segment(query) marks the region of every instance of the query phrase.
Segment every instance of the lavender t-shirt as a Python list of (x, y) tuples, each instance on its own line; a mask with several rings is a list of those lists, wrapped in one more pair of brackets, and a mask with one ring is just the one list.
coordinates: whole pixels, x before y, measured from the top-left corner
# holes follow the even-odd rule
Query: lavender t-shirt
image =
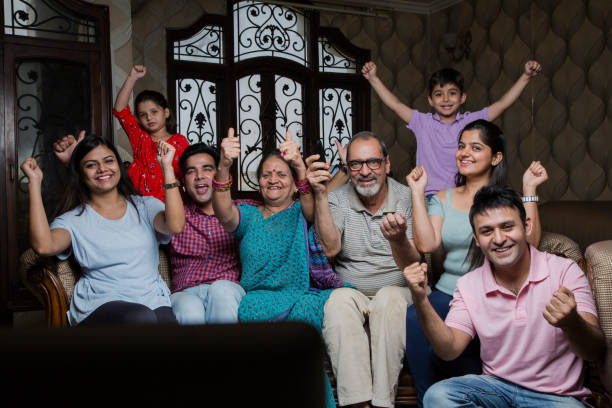
[(423, 165), (427, 173), (428, 179), (425, 195), (435, 194), (440, 190), (455, 187), (454, 181), (457, 170), (455, 155), (457, 149), (459, 134), (464, 127), (471, 122), (480, 119), (488, 120), (488, 107), (475, 112), (458, 113), (456, 118), (450, 125), (440, 119), (438, 114), (424, 113), (413, 110), (411, 120), (406, 126), (414, 132), (417, 142), (416, 166)]

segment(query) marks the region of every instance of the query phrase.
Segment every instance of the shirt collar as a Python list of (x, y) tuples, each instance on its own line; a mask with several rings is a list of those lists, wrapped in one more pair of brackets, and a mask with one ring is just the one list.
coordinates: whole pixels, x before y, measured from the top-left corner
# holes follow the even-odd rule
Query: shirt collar
[[(460, 112), (458, 112), (455, 119), (450, 123), (452, 124), (462, 119), (464, 115), (464, 113)], [(439, 115), (436, 111), (433, 115), (433, 119), (437, 120), (438, 122), (446, 124), (446, 122), (442, 121)]]
[[(387, 194), (385, 202), (382, 208), (377, 211), (383, 213), (390, 213), (396, 212), (397, 203), (397, 199), (395, 194), (391, 186), (391, 180), (388, 176), (386, 180), (387, 186)], [(365, 207), (362, 202), (354, 186), (352, 184), (348, 191), (348, 196), (350, 207), (357, 212), (369, 212)]]
[[(549, 276), (549, 272), (545, 258), (540, 251), (531, 245), (529, 245), (530, 257), (531, 255), (530, 264), (530, 269), (527, 281), (530, 282), (538, 282), (544, 280)], [(489, 260), (485, 258), (482, 268), (483, 268), (485, 293), (488, 294), (492, 293), (496, 291), (500, 291), (501, 287), (496, 281), (491, 268)]]

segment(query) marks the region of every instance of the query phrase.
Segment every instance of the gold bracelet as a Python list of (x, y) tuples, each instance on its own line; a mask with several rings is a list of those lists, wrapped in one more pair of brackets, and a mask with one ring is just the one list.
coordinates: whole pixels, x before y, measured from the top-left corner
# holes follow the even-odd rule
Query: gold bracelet
[(181, 186), (180, 185), (180, 183), (177, 179), (175, 182), (169, 183), (164, 184), (163, 187), (166, 191), (167, 190)]

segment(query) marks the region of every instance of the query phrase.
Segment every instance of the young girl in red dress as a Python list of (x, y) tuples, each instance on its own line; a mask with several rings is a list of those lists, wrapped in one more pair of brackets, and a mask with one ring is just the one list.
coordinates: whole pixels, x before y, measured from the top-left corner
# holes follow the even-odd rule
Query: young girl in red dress
[(128, 173), (134, 185), (141, 194), (147, 196), (152, 196), (164, 201), (163, 175), (161, 169), (156, 160), (157, 145), (160, 141), (164, 141), (174, 146), (176, 150), (173, 161), (173, 166), (177, 179), (181, 179), (180, 169), (178, 163), (182, 152), (190, 145), (184, 135), (174, 133), (175, 128), (166, 98), (158, 92), (149, 90), (143, 91), (137, 95), (134, 103), (136, 117), (130, 110), (128, 103), (135, 84), (138, 80), (146, 75), (146, 67), (142, 65), (134, 65), (117, 96), (112, 114), (119, 120), (130, 141), (134, 159), (128, 169)]

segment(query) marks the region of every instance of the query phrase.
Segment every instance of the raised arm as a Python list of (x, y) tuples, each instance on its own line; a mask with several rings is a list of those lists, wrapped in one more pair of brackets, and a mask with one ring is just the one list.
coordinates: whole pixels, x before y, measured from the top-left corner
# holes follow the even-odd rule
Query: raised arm
[[(537, 187), (548, 179), (547, 171), (541, 164), (539, 161), (534, 161), (525, 172), (523, 176), (523, 197), (532, 197), (537, 196)], [(528, 242), (537, 248), (540, 242), (542, 233), (541, 225), (539, 216), (538, 203), (534, 201), (524, 202), (524, 205), (527, 217), (532, 220), (532, 228), (531, 232), (527, 237)]]
[(516, 101), (532, 77), (534, 77), (541, 72), (541, 67), (539, 63), (535, 61), (528, 61), (525, 65), (525, 69), (519, 78), (511, 88), (496, 102), (489, 106), (488, 111), (488, 117), (489, 121), (492, 121), (499, 117), (502, 113)]
[(384, 237), (389, 241), (392, 252), (392, 255), (397, 266), (401, 270), (420, 259), (420, 255), (415, 246), (413, 240), (408, 239), (406, 235), (407, 225), (405, 217), (400, 213), (388, 213), (385, 216), (380, 226), (381, 231)]
[[(220, 158), (217, 172), (213, 180), (213, 208), (216, 216), (226, 231), (231, 232), (235, 231), (239, 225), (240, 215), (237, 207), (232, 204), (231, 193), (230, 191), (231, 181), (230, 169), (234, 159), (240, 157), (240, 143), (239, 138), (234, 136), (234, 128), (228, 129), (228, 136), (222, 140), (221, 145)], [(215, 183), (223, 186), (219, 187), (215, 187)]]
[(155, 230), (164, 235), (175, 235), (182, 232), (185, 224), (185, 213), (177, 179), (176, 179), (172, 163), (175, 152), (175, 148), (170, 144), (160, 140), (157, 150), (157, 161), (161, 167), (164, 178), (165, 200), (165, 211), (161, 212), (155, 217), (154, 224)]
[(71, 244), (71, 237), (69, 232), (62, 228), (50, 230), (42, 199), (41, 188), (43, 174), (34, 158), (27, 158), (20, 167), (29, 180), (28, 188), (29, 192), (29, 227), (31, 246), (36, 253), (42, 256), (51, 256), (56, 255), (66, 250)]
[(63, 165), (67, 167), (69, 166), (71, 156), (78, 143), (82, 141), (85, 136), (85, 130), (81, 130), (77, 138), (74, 137), (74, 135), (70, 134), (63, 137), (54, 143), (53, 146), (54, 153)]
[(412, 115), (412, 109), (401, 102), (397, 96), (390, 91), (381, 81), (376, 74), (376, 65), (371, 61), (370, 61), (363, 65), (362, 72), (363, 76), (367, 79), (370, 84), (384, 104), (392, 110), (403, 120), (407, 123), (410, 122)]
[(129, 103), (129, 99), (134, 87), (136, 81), (146, 75), (146, 67), (142, 65), (135, 65), (131, 70), (129, 74), (117, 95), (114, 107), (115, 111), (119, 112), (126, 108)]
[(465, 332), (447, 326), (437, 313), (429, 301), (426, 291), (427, 287), (427, 264), (423, 263), (414, 263), (404, 269), (403, 273), (409, 287), (420, 324), (435, 353), (444, 360), (448, 361), (453, 360), (459, 356), (465, 349), (471, 340), (471, 337)]
[(579, 357), (588, 361), (595, 361), (601, 358), (605, 351), (605, 339), (598, 322), (597, 318), (592, 314), (584, 312), (578, 312), (574, 296), (570, 290), (562, 286), (553, 295), (546, 307), (543, 313), (544, 318), (553, 326), (561, 328), (567, 338), (570, 345), (570, 349)]
[(427, 175), (423, 166), (417, 166), (406, 177), (407, 183), (411, 189), (412, 201), (412, 223), (414, 244), (419, 252), (424, 253), (433, 253), (441, 244), (441, 231), (443, 219), (438, 216), (428, 216), (427, 207), (425, 201), (425, 190), (427, 183)]
[(314, 216), (314, 201), (312, 197), (310, 185), (309, 187), (306, 175), (306, 166), (303, 159), (296, 142), (292, 138), (291, 132), (287, 130), (284, 141), (280, 143), (279, 148), (283, 157), (296, 172), (297, 178), (295, 181), (296, 187), (299, 189), (302, 212), (308, 222), (313, 222)]
[(313, 160), (314, 156), (310, 156), (307, 160), (308, 165), (307, 174), (313, 193), (314, 203), (314, 222), (316, 231), (322, 247), (326, 256), (332, 258), (340, 252), (341, 246), (341, 235), (333, 220), (328, 200), (328, 192), (327, 194), (328, 184), (332, 174), (329, 171), (329, 163), (325, 162), (318, 162)]

